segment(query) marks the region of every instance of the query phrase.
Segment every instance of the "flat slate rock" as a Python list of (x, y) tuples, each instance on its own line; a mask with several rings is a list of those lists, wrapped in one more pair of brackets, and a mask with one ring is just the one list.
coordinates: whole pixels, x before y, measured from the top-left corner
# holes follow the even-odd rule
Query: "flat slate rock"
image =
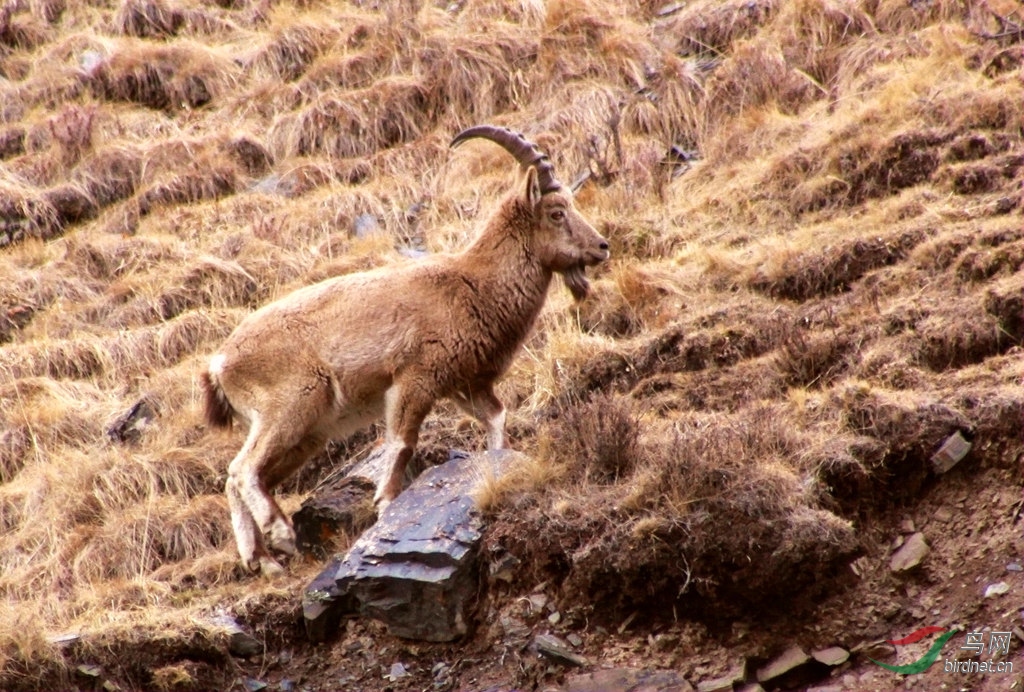
[(451, 641), (468, 633), (481, 584), (479, 545), (484, 524), (471, 494), (486, 475), (500, 476), (518, 454), (507, 450), (470, 455), (457, 455), (446, 463), (427, 469), (387, 507), (380, 519), (357, 540), (345, 556), (332, 562), (307, 588), (302, 604), (309, 637), (318, 642), (329, 636), (341, 618), (359, 614), (383, 621), (391, 634), (405, 638), (437, 642)]
[(677, 672), (665, 670), (643, 670), (622, 668), (601, 670), (569, 677), (566, 682), (565, 692), (693, 692), (693, 686)]

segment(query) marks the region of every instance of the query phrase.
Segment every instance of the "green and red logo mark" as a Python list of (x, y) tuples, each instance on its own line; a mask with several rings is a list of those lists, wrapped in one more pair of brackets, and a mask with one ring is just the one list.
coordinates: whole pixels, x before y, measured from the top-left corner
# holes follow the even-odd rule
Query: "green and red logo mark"
[(921, 673), (928, 669), (938, 658), (942, 648), (948, 640), (959, 632), (955, 629), (949, 630), (945, 628), (934, 626), (929, 626), (920, 629), (901, 639), (886, 641), (895, 646), (902, 646), (918, 642), (930, 635), (937, 633), (942, 633), (921, 658), (909, 664), (898, 666), (888, 664), (869, 658), (874, 663), (886, 669), (896, 673), (908, 675)]

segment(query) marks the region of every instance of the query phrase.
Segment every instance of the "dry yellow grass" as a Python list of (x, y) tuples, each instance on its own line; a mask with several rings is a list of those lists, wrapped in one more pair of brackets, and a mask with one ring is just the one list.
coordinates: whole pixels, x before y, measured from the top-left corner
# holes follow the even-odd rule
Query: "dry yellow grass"
[[(238, 440), (202, 429), (194, 375), (217, 344), (250, 309), (311, 281), (384, 264), (411, 250), (457, 250), (516, 176), (501, 153), (482, 145), (447, 151), (452, 133), (485, 120), (520, 129), (548, 149), (564, 180), (584, 179), (577, 203), (612, 243), (613, 263), (594, 277), (593, 297), (581, 306), (557, 289), (500, 393), (510, 406), (509, 432), (532, 461), (482, 488), (479, 499), (529, 575), (564, 579), (567, 591), (608, 596), (607, 607), (640, 608), (667, 596), (685, 605), (686, 585), (727, 600), (791, 588), (855, 544), (850, 520), (867, 512), (860, 493), (900, 496), (921, 485), (933, 441), (961, 427), (1020, 448), (1007, 421), (1020, 406), (1024, 242), (1020, 217), (1024, 156), (1019, 38), (992, 39), (1000, 24), (984, 3), (810, 0), (696, 1), (665, 17), (659, 3), (580, 0), (452, 3), (201, 2), (193, 0), (32, 0), (0, 10), (0, 598), (0, 687), (30, 689), (68, 682), (65, 655), (51, 638), (78, 631), (96, 657), (165, 633), (169, 657), (128, 675), (135, 686), (168, 689), (214, 683), (171, 655), (185, 644), (216, 649), (224, 640), (208, 615), (292, 598), (317, 565), (297, 562), (283, 584), (245, 581), (236, 570), (221, 485)], [(723, 522), (742, 527), (771, 557), (732, 592), (723, 577), (750, 545), (722, 533)], [(132, 442), (108, 436), (113, 421), (145, 397), (155, 414)], [(446, 411), (425, 428), (427, 447), (472, 441)], [(294, 509), (311, 482), (292, 484), (285, 502)], [(1004, 0), (1000, 15), (1021, 22), (1020, 2)], [(810, 552), (821, 556), (801, 578), (796, 567)]]

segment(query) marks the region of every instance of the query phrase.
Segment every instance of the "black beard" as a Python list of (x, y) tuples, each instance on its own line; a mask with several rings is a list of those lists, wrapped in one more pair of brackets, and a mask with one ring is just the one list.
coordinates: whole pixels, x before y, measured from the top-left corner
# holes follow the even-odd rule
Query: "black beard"
[(585, 275), (585, 269), (582, 263), (560, 273), (565, 284), (577, 302), (581, 301), (589, 295), (590, 285)]

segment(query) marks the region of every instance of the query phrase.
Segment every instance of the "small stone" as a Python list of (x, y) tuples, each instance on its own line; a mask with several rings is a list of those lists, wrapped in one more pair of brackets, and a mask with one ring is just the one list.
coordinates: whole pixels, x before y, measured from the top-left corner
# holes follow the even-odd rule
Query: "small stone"
[(910, 536), (901, 548), (894, 553), (890, 561), (890, 569), (895, 572), (907, 571), (919, 565), (930, 552), (930, 548), (925, 540), (924, 534), (919, 532)]
[(379, 232), (379, 223), (376, 216), (368, 213), (364, 213), (355, 218), (354, 225), (354, 233), (357, 238), (365, 238)]
[(1010, 591), (1010, 586), (1005, 582), (999, 582), (990, 585), (985, 589), (984, 597), (988, 598), (1000, 595), (1004, 595)]
[(799, 646), (792, 646), (766, 665), (756, 671), (756, 677), (759, 682), (768, 682), (784, 675), (802, 666), (811, 660), (810, 656)]
[(260, 692), (268, 687), (267, 683), (253, 678), (245, 677), (242, 681), (243, 686), (247, 692)]
[(834, 667), (840, 665), (848, 660), (850, 656), (849, 652), (845, 648), (834, 646), (812, 652), (812, 657), (817, 661), (825, 665)]
[(283, 678), (278, 684), (278, 688), (280, 692), (294, 692), (296, 688), (295, 683), (291, 680), (287, 678)]
[(548, 620), (551, 625), (557, 625), (561, 620), (561, 613), (558, 611), (554, 611), (548, 616)]
[(245, 658), (261, 654), (264, 648), (262, 643), (246, 631), (238, 621), (226, 614), (216, 615), (211, 621), (212, 624), (227, 631), (228, 637), (228, 649), (231, 654), (240, 657)]
[(489, 571), (490, 575), (493, 579), (511, 583), (514, 575), (515, 568), (520, 564), (520, 560), (513, 555), (509, 554), (505, 555), (491, 562), (489, 566)]
[(95, 664), (83, 664), (76, 667), (76, 669), (79, 673), (88, 677), (98, 678), (101, 674), (102, 670), (100, 666)]
[(1019, 627), (1015, 627), (1011, 630), (1017, 638), (1024, 642), (1024, 629)]
[(936, 453), (932, 456), (931, 461), (934, 471), (938, 474), (942, 474), (947, 472), (963, 459), (970, 450), (972, 446), (970, 442), (965, 439), (959, 430), (946, 440)]
[(520, 619), (504, 615), (499, 618), (499, 623), (506, 638), (515, 639), (525, 639), (530, 635), (531, 631), (529, 627)]
[(396, 662), (391, 666), (389, 674), (386, 676), (389, 681), (394, 682), (408, 676), (409, 673), (405, 666), (400, 662)]
[(699, 682), (697, 686), (697, 692), (732, 692), (735, 681), (732, 677), (728, 676), (717, 678)]
[(680, 639), (679, 634), (669, 633), (655, 635), (653, 645), (654, 649), (659, 652), (668, 652), (674, 650), (679, 646)]
[(939, 507), (935, 512), (933, 516), (935, 520), (940, 522), (945, 523), (949, 522), (952, 518), (952, 514), (951, 510), (946, 507)]
[(669, 16), (678, 12), (685, 8), (687, 4), (679, 2), (681, 3), (673, 3), (662, 6), (656, 13), (656, 16), (663, 17)]
[(538, 653), (555, 662), (581, 667), (589, 665), (589, 661), (584, 657), (571, 651), (569, 645), (554, 635), (546, 634), (541, 634), (534, 637), (534, 644)]
[[(724, 675), (717, 678), (706, 680), (698, 683), (698, 692), (731, 692), (734, 686), (742, 683), (746, 678), (748, 674), (747, 662), (746, 659), (741, 659), (738, 664), (734, 666)], [(698, 670), (702, 667), (698, 666)]]
[(116, 682), (109, 680), (105, 680), (101, 687), (106, 692), (120, 692), (121, 688)]
[(544, 594), (532, 594), (527, 599), (530, 609), (531, 615), (537, 615), (543, 612), (544, 609), (548, 602), (548, 597)]
[(1006, 565), (1007, 571), (1014, 572), (1019, 572), (1024, 571), (1024, 566), (1019, 562), (1011, 562)]
[(75, 644), (81, 640), (81, 635), (77, 633), (64, 633), (57, 635), (51, 636), (47, 638), (49, 642), (63, 648)]
[(566, 638), (569, 643), (574, 647), (577, 648), (583, 645), (583, 640), (578, 634), (574, 633), (569, 633)]
[(909, 534), (916, 532), (915, 524), (913, 520), (908, 518), (901, 521), (900, 528), (901, 532)]

